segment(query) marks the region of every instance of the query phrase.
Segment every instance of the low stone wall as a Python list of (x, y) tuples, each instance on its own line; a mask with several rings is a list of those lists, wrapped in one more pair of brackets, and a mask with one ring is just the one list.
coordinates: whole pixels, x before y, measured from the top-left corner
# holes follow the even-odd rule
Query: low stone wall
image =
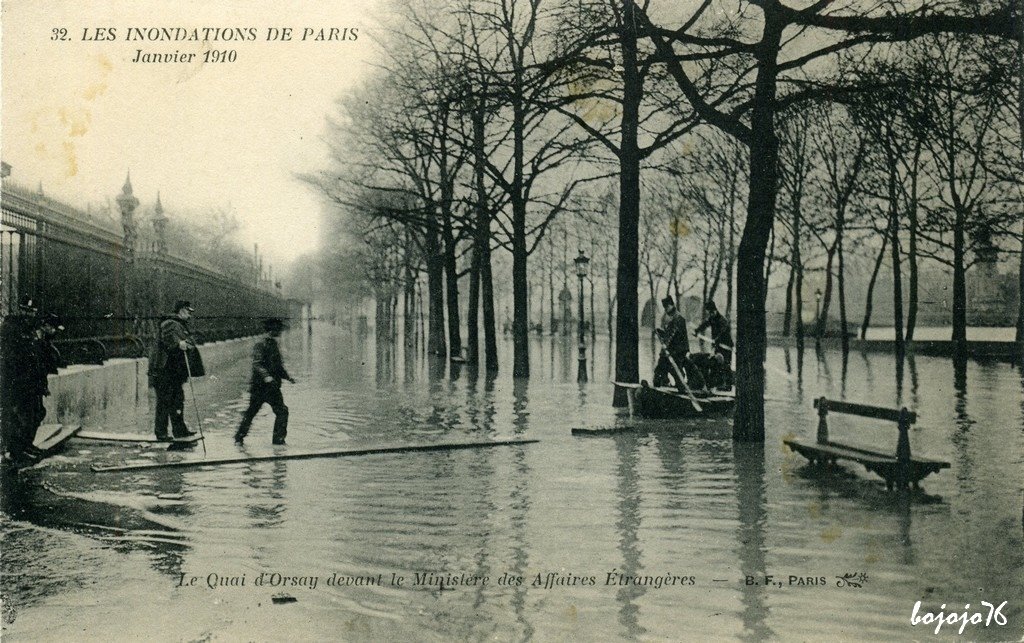
[[(105, 425), (116, 419), (119, 425), (124, 418), (133, 418), (140, 412), (147, 412), (150, 405), (151, 392), (148, 387), (148, 360), (144, 358), (108, 359), (103, 365), (75, 365), (60, 369), (59, 374), (48, 376), (51, 395), (43, 399), (47, 410), (46, 423), (78, 424), (85, 426)], [(248, 357), (257, 337), (249, 337), (201, 345), (200, 350), (206, 372), (218, 370), (222, 365)]]

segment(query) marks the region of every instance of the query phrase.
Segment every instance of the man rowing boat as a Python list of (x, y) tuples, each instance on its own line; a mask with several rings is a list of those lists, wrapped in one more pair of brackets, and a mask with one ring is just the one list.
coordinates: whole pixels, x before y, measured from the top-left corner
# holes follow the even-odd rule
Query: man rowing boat
[(685, 371), (685, 376), (698, 394), (707, 392), (706, 384), (700, 370), (688, 357), (689, 349), (686, 321), (679, 313), (671, 296), (667, 296), (662, 301), (665, 311), (660, 328), (656, 330), (662, 343), (662, 349), (654, 373), (654, 386), (667, 386), (669, 374), (675, 381), (676, 388), (682, 393), (686, 393), (686, 382), (679, 379), (679, 375), (673, 366), (673, 362)]
[(718, 388), (728, 388), (732, 386), (732, 373), (731, 366), (733, 347), (733, 341), (728, 321), (718, 310), (714, 302), (710, 300), (705, 304), (706, 318), (695, 330), (694, 335), (699, 336), (706, 329), (710, 329), (714, 359), (708, 363), (709, 368), (708, 379)]

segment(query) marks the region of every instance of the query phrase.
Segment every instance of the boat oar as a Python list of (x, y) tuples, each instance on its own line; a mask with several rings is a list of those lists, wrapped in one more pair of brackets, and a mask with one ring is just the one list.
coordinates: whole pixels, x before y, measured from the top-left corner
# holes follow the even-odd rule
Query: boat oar
[(673, 368), (677, 378), (682, 385), (694, 409), (698, 412), (703, 412), (702, 407), (696, 399), (684, 378), (681, 370), (665, 345), (660, 334), (656, 333), (663, 352), (668, 359), (670, 364)]
[(207, 450), (205, 444), (205, 438), (202, 427), (201, 416), (198, 406), (197, 399), (194, 390), (194, 386), (192, 380), (191, 368), (190, 367), (187, 349), (183, 353), (192, 398), (197, 417), (197, 422), (200, 435), (200, 440), (202, 444), (204, 459), (207, 457)]

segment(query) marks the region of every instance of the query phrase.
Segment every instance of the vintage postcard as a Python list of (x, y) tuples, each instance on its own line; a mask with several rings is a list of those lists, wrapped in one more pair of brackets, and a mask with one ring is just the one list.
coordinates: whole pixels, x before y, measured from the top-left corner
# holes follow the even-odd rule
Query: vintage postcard
[(1017, 2), (945, 3), (605, 0), (181, 0), (4, 0), (0, 6), (0, 154), (3, 172), (0, 229), (0, 600), (4, 641), (818, 641), (1024, 640), (1024, 191), (1021, 9)]

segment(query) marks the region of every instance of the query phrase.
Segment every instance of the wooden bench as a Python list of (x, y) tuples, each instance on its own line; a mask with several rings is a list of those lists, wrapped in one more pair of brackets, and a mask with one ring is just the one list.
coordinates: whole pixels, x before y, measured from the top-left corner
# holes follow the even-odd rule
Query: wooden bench
[[(905, 488), (912, 484), (916, 489), (921, 479), (932, 473), (951, 466), (948, 462), (912, 456), (909, 438), (909, 427), (916, 422), (917, 417), (915, 413), (904, 408), (896, 409), (832, 400), (822, 397), (813, 401), (819, 416), (816, 444), (809, 444), (793, 439), (783, 440), (786, 445), (806, 458), (814, 465), (831, 465), (842, 459), (858, 462), (885, 479), (887, 488)], [(829, 439), (827, 420), (829, 412), (860, 416), (897, 423), (899, 432), (894, 455), (835, 442)]]

